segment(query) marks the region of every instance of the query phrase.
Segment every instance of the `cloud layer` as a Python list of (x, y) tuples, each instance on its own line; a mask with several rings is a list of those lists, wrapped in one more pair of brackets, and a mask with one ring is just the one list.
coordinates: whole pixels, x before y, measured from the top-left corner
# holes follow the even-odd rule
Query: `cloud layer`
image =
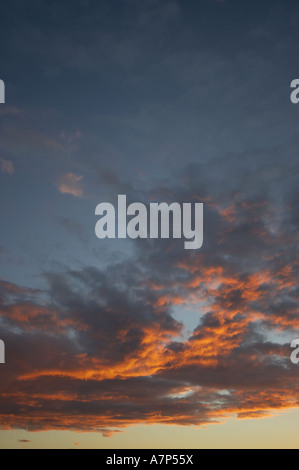
[[(262, 188), (252, 188), (250, 197), (240, 191), (230, 191), (230, 199), (223, 200), (215, 185), (214, 198), (208, 197), (201, 167), (187, 167), (174, 187), (169, 186), (164, 199), (189, 200), (203, 200), (205, 205), (205, 239), (203, 248), (193, 253), (186, 252), (179, 240), (137, 240), (133, 242), (134, 256), (103, 269), (92, 267), (43, 273), (48, 287), (44, 292), (1, 281), (1, 333), (6, 345), (7, 363), (2, 370), (0, 415), (2, 428), (20, 427), (30, 430), (54, 429), (99, 430), (105, 435), (134, 423), (156, 423), (190, 425), (202, 425), (233, 416), (241, 418), (261, 417), (274, 412), (298, 406), (298, 376), (296, 368), (290, 361), (290, 340), (298, 335), (298, 259), (293, 257), (296, 250), (298, 220), (290, 187), (284, 193), (284, 210), (270, 197), (273, 175)], [(190, 308), (197, 313), (197, 325), (187, 335), (186, 322)], [(161, 190), (152, 190), (148, 198), (156, 197)], [(242, 173), (238, 171), (238, 181), (242, 186)]]
[[(114, 2), (85, 0), (50, 2), (14, 1), (14, 8), (7, 2), (1, 6), (0, 33), (4, 46), (1, 57), (6, 76), (7, 103), (0, 108), (0, 196), (1, 218), (0, 337), (6, 344), (6, 364), (0, 364), (0, 427), (4, 429), (100, 431), (105, 437), (136, 423), (203, 425), (232, 417), (257, 418), (298, 406), (298, 367), (290, 362), (290, 341), (299, 336), (298, 303), (298, 235), (299, 231), (298, 108), (289, 101), (291, 79), (297, 74), (298, 12), (294, 3), (270, 0), (245, 2), (234, 0), (218, 1), (118, 0)], [(204, 243), (200, 251), (184, 250), (183, 240), (98, 240), (94, 233), (96, 205), (103, 201), (116, 202), (118, 194), (126, 194), (129, 202), (204, 202)]]

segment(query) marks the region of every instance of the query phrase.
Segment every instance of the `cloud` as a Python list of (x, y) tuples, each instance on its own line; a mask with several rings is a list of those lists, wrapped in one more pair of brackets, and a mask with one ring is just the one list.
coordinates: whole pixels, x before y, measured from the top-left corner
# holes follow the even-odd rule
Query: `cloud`
[(73, 173), (68, 173), (59, 177), (57, 184), (58, 186), (59, 191), (63, 194), (70, 194), (76, 197), (80, 197), (83, 195), (83, 191), (80, 183), (83, 177), (81, 175), (77, 175)]
[[(91, 14), (83, 17), (78, 30), (76, 20), (63, 5), (48, 12), (49, 27), (19, 22), (19, 37), (9, 31), (6, 37), (18, 60), (34, 60), (47, 75), (76, 71), (76, 81), (69, 97), (77, 104), (79, 79), (86, 81), (86, 72), (101, 75), (100, 89), (109, 92), (103, 101), (97, 84), (85, 88), (84, 99), (75, 118), (84, 119), (82, 131), (67, 129), (63, 108), (46, 120), (42, 112), (41, 126), (13, 108), (6, 114), (1, 133), (3, 155), (27, 156), (36, 170), (41, 154), (51, 175), (54, 164), (65, 165), (74, 152), (74, 167), (92, 173), (89, 188), (97, 194), (127, 193), (133, 201), (204, 201), (204, 246), (199, 252), (187, 253), (180, 240), (137, 240), (131, 243), (125, 261), (118, 262), (114, 254), (119, 247), (117, 239), (109, 244), (114, 260), (106, 269), (87, 265), (80, 268), (42, 273), (46, 288), (43, 292), (0, 281), (0, 314), (1, 338), (5, 341), (7, 362), (0, 385), (0, 421), (2, 428), (94, 430), (106, 436), (134, 423), (152, 423), (196, 425), (218, 422), (228, 417), (255, 418), (298, 406), (298, 374), (290, 360), (290, 340), (298, 336), (298, 205), (297, 136), (296, 121), (285, 94), (285, 78), (281, 66), (288, 54), (292, 59), (296, 41), (290, 39), (296, 24), (286, 21), (284, 33), (277, 33), (283, 25), (267, 31), (267, 38), (279, 47), (270, 48), (252, 35), (253, 25), (242, 24), (242, 36), (237, 22), (223, 21), (217, 29), (208, 27), (210, 19), (199, 10), (191, 17), (183, 4), (125, 1), (124, 13), (116, 21), (114, 9), (108, 6), (103, 15), (101, 6), (95, 3)], [(65, 173), (56, 181), (60, 193), (81, 197), (83, 193), (81, 174)], [(84, 235), (79, 213), (69, 218), (64, 215), (54, 218), (58, 224), (80, 237)], [(135, 177), (141, 167), (144, 172), (144, 187), (136, 190), (139, 179)], [(88, 151), (75, 155), (79, 143)], [(191, 326), (189, 321), (190, 310), (195, 318)], [(53, 80), (53, 92), (57, 97), (57, 86)], [(268, 91), (269, 76), (273, 86)], [(82, 254), (90, 259), (88, 250)]]
[[(216, 236), (218, 243), (207, 244), (201, 252), (188, 253), (170, 241), (153, 245), (150, 240), (137, 242), (134, 261), (116, 262), (104, 270), (92, 267), (77, 270), (44, 273), (48, 286), (46, 298), (39, 299), (39, 293), (2, 281), (0, 285), (1, 301), (0, 305), (2, 332), (7, 348), (7, 365), (0, 388), (3, 397), (0, 406), (2, 428), (22, 427), (29, 430), (66, 429), (100, 432), (107, 437), (129, 425), (140, 423), (154, 423), (184, 425), (203, 425), (236, 416), (240, 419), (261, 417), (298, 406), (297, 379), (290, 358), (289, 338), (295, 337), (299, 328), (297, 308), (298, 261), (289, 262), (288, 250), (292, 250), (291, 244), (277, 254), (282, 234), (271, 230), (269, 205), (254, 198), (249, 204), (237, 199), (233, 210), (223, 211), (222, 202), (207, 204), (208, 234)], [(198, 311), (198, 324), (186, 337), (183, 324), (173, 317), (173, 307), (181, 309), (183, 315), (189, 305)], [(236, 243), (234, 230), (240, 230), (241, 224), (243, 236), (238, 239), (243, 249)], [(275, 338), (279, 332), (284, 335), (284, 341), (278, 342)], [(186, 182), (188, 190), (194, 191), (190, 180)], [(254, 255), (254, 264), (246, 263)]]
[[(289, 181), (289, 172), (293, 172), (294, 162), (290, 159), (286, 170), (274, 155), (270, 173), (263, 151), (252, 155), (251, 167), (237, 166), (240, 155), (232, 155), (226, 159), (227, 167), (219, 172), (217, 160), (209, 163), (209, 172), (204, 165), (194, 164), (185, 168), (170, 185), (142, 192), (143, 200), (157, 198), (167, 201), (204, 201), (205, 240), (202, 250), (189, 253), (178, 240), (135, 240), (132, 256), (101, 269), (90, 266), (43, 273), (47, 287), (43, 293), (1, 280), (0, 285), (1, 334), (6, 345), (7, 362), (0, 388), (3, 398), (0, 404), (0, 421), (4, 429), (22, 427), (30, 430), (53, 429), (71, 429), (102, 432), (107, 437), (129, 425), (143, 422), (184, 425), (203, 425), (236, 416), (240, 419), (261, 417), (298, 406), (297, 379), (290, 358), (290, 340), (298, 336), (298, 287), (299, 263), (295, 256), (299, 221), (297, 213), (298, 200), (296, 179)], [(188, 308), (197, 313), (197, 323), (187, 330)], [(65, 227), (73, 227), (69, 219), (61, 219)], [(110, 178), (112, 184), (121, 184), (121, 178)], [(250, 185), (253, 175), (258, 185)]]
[(1, 171), (10, 175), (13, 175), (15, 170), (14, 167), (14, 166), (12, 161), (6, 160), (4, 158), (0, 157), (0, 163)]
[[(217, 158), (207, 165), (195, 164), (186, 166), (170, 183), (138, 194), (144, 200), (187, 201), (204, 201), (204, 244), (201, 250), (189, 253), (178, 240), (136, 240), (132, 246), (133, 255), (120, 262), (116, 261), (101, 269), (89, 266), (79, 269), (67, 269), (63, 272), (49, 271), (43, 274), (47, 287), (43, 293), (1, 280), (0, 285), (1, 334), (6, 345), (7, 362), (0, 388), (3, 398), (0, 404), (0, 416), (3, 429), (22, 427), (30, 430), (53, 429), (71, 429), (102, 432), (106, 436), (129, 425), (143, 422), (188, 425), (203, 425), (236, 416), (241, 419), (261, 417), (298, 406), (297, 379), (290, 358), (290, 340), (298, 336), (298, 287), (299, 263), (295, 256), (299, 221), (297, 213), (298, 195), (296, 179), (288, 181), (295, 162), (290, 159), (286, 169), (274, 155), (270, 172), (266, 152), (259, 151), (251, 154), (251, 165), (237, 165), (241, 155), (232, 155), (226, 158), (227, 166), (219, 171)], [(188, 327), (188, 308), (196, 312), (198, 320), (192, 328)], [(122, 185), (121, 177), (109, 175), (109, 184)], [(62, 226), (74, 228), (70, 219), (61, 219)], [(81, 178), (72, 174), (77, 184)], [(256, 184), (250, 185), (254, 175)]]
[(102, 428), (104, 429), (97, 429), (98, 432), (101, 432), (103, 437), (107, 437), (108, 438), (112, 436), (113, 434), (121, 432), (120, 430), (114, 429)]

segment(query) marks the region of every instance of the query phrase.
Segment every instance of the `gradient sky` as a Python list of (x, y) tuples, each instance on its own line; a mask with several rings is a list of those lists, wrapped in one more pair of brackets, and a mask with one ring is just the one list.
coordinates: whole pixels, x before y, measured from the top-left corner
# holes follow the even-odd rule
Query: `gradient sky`
[[(290, 82), (298, 77), (299, 11), (296, 1), (183, 0), (77, 0), (73, 1), (13, 0), (0, 5), (0, 77), (6, 84), (6, 103), (0, 105), (0, 337), (6, 345), (6, 364), (0, 364), (0, 447), (171, 448), (298, 447), (298, 365), (290, 363), (290, 340), (299, 337), (298, 294), (299, 106), (290, 102)], [(95, 206), (102, 201), (116, 203), (118, 194), (126, 194), (129, 202), (204, 202), (204, 244), (200, 250), (184, 250), (183, 240), (98, 240), (95, 235)]]

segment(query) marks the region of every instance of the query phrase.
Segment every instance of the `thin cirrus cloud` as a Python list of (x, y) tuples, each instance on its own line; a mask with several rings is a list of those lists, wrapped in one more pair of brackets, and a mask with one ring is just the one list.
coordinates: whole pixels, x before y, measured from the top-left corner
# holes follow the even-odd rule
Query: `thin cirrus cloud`
[(81, 181), (83, 177), (84, 176), (73, 174), (75, 173), (70, 172), (63, 175), (59, 177), (57, 182), (57, 186), (59, 190), (62, 194), (70, 194), (76, 197), (81, 197), (83, 194), (83, 190), (81, 186)]

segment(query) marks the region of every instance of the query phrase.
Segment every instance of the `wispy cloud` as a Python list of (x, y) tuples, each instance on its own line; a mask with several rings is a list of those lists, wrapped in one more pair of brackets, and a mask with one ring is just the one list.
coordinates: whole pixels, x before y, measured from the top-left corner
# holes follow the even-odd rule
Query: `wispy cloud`
[(5, 160), (4, 158), (0, 157), (0, 167), (2, 172), (5, 173), (10, 174), (8, 175), (13, 175), (15, 171), (14, 167), (13, 162), (9, 160)]
[(59, 191), (63, 194), (70, 194), (76, 197), (80, 197), (83, 195), (83, 191), (81, 185), (81, 181), (83, 177), (70, 172), (59, 177), (58, 180), (57, 184)]

